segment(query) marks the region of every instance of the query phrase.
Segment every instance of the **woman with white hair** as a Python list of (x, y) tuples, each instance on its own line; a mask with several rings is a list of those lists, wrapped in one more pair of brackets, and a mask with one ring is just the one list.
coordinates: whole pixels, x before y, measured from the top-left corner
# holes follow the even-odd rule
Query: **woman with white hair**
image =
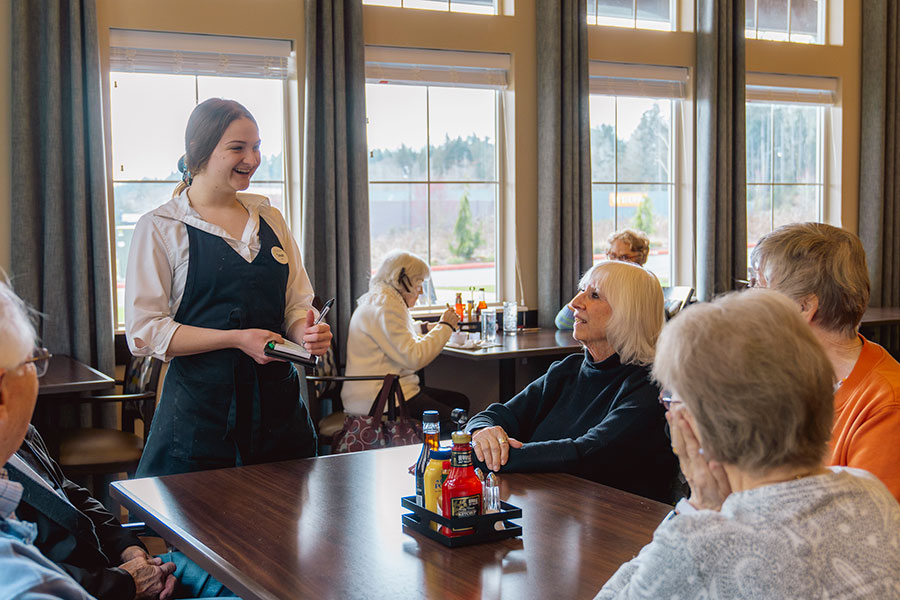
[[(415, 304), (430, 273), (427, 263), (416, 255), (405, 251), (395, 250), (386, 255), (382, 263), (370, 280), (369, 291), (359, 298), (357, 308), (351, 318), (348, 335), (346, 375), (375, 375), (396, 374), (400, 376), (400, 384), (411, 415), (419, 419), (425, 410), (438, 410), (444, 430), (450, 423), (450, 414), (453, 408), (469, 409), (469, 401), (465, 394), (421, 386), (416, 372), (431, 363), (438, 355), (458, 325), (459, 319), (455, 312), (449, 308), (442, 314), (438, 323), (425, 323), (412, 320), (409, 309)], [(364, 415), (368, 413), (381, 388), (379, 381), (346, 381), (342, 388), (341, 398), (346, 412), (356, 415)]]
[(657, 500), (668, 501), (678, 469), (665, 432), (664, 412), (657, 400), (659, 391), (650, 378), (650, 366), (654, 359), (657, 338), (663, 323), (663, 293), (656, 277), (641, 267), (624, 262), (604, 261), (591, 268), (582, 278), (579, 292), (570, 303), (575, 319), (573, 337), (585, 347), (584, 354), (571, 355), (553, 364), (548, 371), (505, 404), (493, 404), (470, 420), (466, 430), (473, 432), (473, 446), (478, 459), (490, 470), (512, 472), (566, 472)]
[[(626, 228), (612, 232), (607, 239), (607, 259), (628, 262), (642, 266), (648, 261), (650, 242), (648, 237), (645, 233), (635, 230)], [(568, 304), (562, 307), (555, 318), (555, 324), (559, 330), (572, 330), (574, 326), (574, 318), (572, 310)]]
[(659, 398), (667, 407), (673, 446), (692, 491), (689, 500), (681, 500), (637, 557), (622, 566), (599, 592), (597, 599), (717, 598), (723, 599), (814, 598), (897, 598), (900, 587), (900, 507), (882, 483), (865, 471), (844, 467), (824, 467), (834, 412), (832, 398), (834, 371), (825, 352), (793, 303), (783, 296), (763, 289), (731, 294), (696, 306), (669, 322), (660, 337), (653, 375), (665, 390)]

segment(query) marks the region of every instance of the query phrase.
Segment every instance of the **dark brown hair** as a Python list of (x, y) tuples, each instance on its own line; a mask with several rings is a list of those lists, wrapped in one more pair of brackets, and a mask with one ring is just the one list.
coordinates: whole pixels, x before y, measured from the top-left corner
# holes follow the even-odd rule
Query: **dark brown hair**
[(173, 197), (178, 195), (189, 185), (189, 181), (193, 174), (200, 172), (206, 165), (213, 151), (226, 130), (232, 122), (241, 118), (246, 118), (256, 124), (254, 117), (245, 107), (236, 101), (217, 98), (210, 98), (197, 105), (190, 115), (185, 132), (185, 154), (179, 162), (179, 169), (184, 166), (185, 179), (180, 182), (173, 193)]

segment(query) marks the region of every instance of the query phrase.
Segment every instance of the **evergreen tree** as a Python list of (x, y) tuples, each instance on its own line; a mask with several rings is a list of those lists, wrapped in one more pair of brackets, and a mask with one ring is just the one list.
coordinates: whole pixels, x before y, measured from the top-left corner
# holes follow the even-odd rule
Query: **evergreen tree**
[(458, 215), (454, 229), (454, 237), (455, 243), (450, 245), (450, 249), (453, 254), (462, 259), (467, 260), (471, 259), (475, 252), (482, 242), (481, 232), (473, 221), (471, 211), (468, 190), (462, 196)]
[(644, 194), (635, 214), (634, 221), (634, 228), (649, 235), (653, 234), (655, 229), (652, 201), (648, 194)]

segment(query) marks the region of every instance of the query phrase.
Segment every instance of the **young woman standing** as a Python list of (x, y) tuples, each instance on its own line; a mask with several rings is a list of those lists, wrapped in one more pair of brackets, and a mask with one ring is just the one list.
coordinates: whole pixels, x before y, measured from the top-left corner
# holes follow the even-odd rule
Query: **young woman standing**
[(134, 230), (126, 275), (126, 334), (132, 354), (171, 360), (159, 404), (137, 473), (144, 477), (313, 456), (316, 450), (316, 434), (301, 395), (301, 378), (293, 364), (269, 358), (263, 352), (268, 341), (294, 340), (315, 355), (325, 354), (332, 336), (327, 323), (314, 324), (313, 292), (296, 244), (281, 214), (262, 196), (243, 193), (260, 163), (259, 134), (254, 117), (240, 104), (231, 100), (210, 99), (198, 105), (189, 117), (185, 137), (185, 154), (178, 164), (184, 175), (171, 200), (142, 217)]

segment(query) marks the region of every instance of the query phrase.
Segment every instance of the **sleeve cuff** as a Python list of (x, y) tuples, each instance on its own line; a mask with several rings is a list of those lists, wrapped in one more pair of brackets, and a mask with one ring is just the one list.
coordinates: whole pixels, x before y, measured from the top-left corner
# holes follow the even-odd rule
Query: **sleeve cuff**
[(677, 514), (689, 514), (698, 512), (696, 508), (692, 505), (690, 503), (687, 498), (682, 498), (676, 503), (674, 511)]

